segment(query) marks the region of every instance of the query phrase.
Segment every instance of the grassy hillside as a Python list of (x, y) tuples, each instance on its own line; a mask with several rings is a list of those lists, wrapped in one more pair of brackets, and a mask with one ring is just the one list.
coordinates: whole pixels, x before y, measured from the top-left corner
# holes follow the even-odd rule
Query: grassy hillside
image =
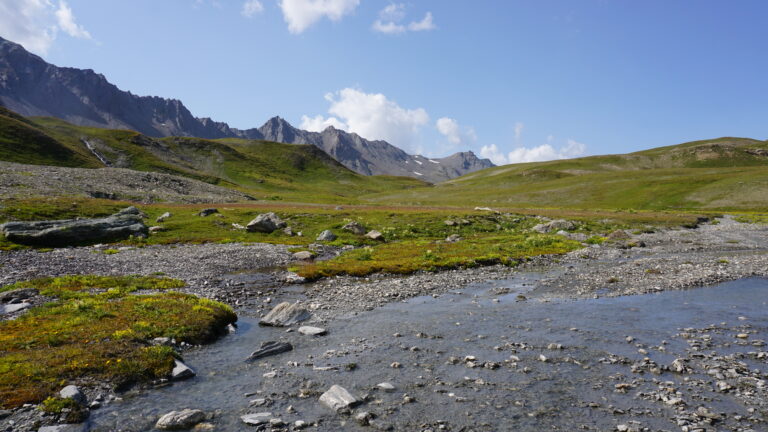
[(596, 156), (574, 159), (501, 166), (480, 171), (428, 188), (379, 194), (367, 198), (375, 201), (416, 205), (485, 205), (503, 207), (549, 207), (623, 209), (750, 209), (763, 210), (768, 208), (768, 142), (739, 138), (721, 138), (716, 140), (699, 141), (623, 155)]
[(178, 175), (244, 191), (260, 199), (305, 201), (310, 202), (354, 202), (357, 196), (391, 190), (425, 186), (424, 182), (415, 179), (394, 177), (367, 177), (352, 172), (315, 147), (236, 139), (216, 140), (174, 137), (159, 139), (151, 138), (132, 131), (114, 130), (76, 126), (55, 118), (36, 118), (26, 119), (6, 110), (0, 112), (0, 160), (29, 164), (97, 168), (105, 166), (86, 146), (82, 140), (87, 140), (112, 166)]

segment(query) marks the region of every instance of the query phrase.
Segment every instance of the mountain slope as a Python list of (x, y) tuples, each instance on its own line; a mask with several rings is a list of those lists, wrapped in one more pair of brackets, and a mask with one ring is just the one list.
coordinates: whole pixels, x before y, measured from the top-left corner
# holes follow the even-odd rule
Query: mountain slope
[(263, 140), (296, 144), (310, 144), (319, 147), (350, 169), (364, 175), (393, 175), (413, 177), (432, 182), (443, 181), (475, 170), (494, 166), (488, 159), (479, 159), (471, 152), (455, 154), (447, 158), (434, 160), (440, 163), (424, 166), (419, 164), (427, 159), (420, 156), (412, 156), (384, 141), (370, 141), (351, 133), (329, 128), (321, 133), (309, 132), (294, 128), (282, 119), (275, 117), (259, 128), (240, 130), (207, 118), (195, 118), (179, 100), (137, 95), (121, 90), (93, 71), (55, 66), (28, 52), (20, 45), (0, 38), (0, 104), (25, 116), (38, 116), (55, 117), (76, 125), (114, 129), (134, 130), (151, 137), (185, 136), (209, 139), (236, 138)]
[(133, 131), (76, 126), (55, 118), (48, 117), (27, 119), (0, 108), (0, 160), (28, 164), (91, 168), (110, 167), (169, 174), (186, 177), (242, 191), (261, 199), (286, 199), (310, 202), (353, 202), (359, 195), (409, 187), (423, 187), (426, 183), (416, 179), (386, 176), (364, 176), (351, 171), (314, 146), (286, 144), (232, 138), (216, 140), (185, 137), (152, 138)]
[(541, 207), (667, 209), (683, 208), (740, 209), (768, 209), (768, 142), (750, 139), (726, 137), (712, 140), (698, 141), (622, 155), (595, 156), (575, 159), (510, 165), (492, 168), (466, 175), (427, 189), (400, 191), (372, 196), (372, 200), (391, 203), (443, 205), (452, 204), (510, 207)]

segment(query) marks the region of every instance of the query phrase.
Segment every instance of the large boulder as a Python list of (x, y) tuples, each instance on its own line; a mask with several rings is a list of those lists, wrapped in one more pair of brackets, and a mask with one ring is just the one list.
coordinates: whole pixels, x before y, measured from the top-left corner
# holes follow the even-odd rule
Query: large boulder
[(21, 244), (39, 246), (51, 246), (55, 247), (98, 243), (122, 240), (132, 236), (143, 237), (147, 235), (149, 229), (143, 222), (140, 211), (134, 207), (129, 207), (113, 215), (103, 218), (24, 222), (10, 222), (0, 225), (0, 231), (9, 241)]
[(246, 230), (250, 232), (257, 232), (270, 233), (278, 229), (284, 228), (288, 225), (273, 212), (262, 214), (260, 214), (246, 226)]

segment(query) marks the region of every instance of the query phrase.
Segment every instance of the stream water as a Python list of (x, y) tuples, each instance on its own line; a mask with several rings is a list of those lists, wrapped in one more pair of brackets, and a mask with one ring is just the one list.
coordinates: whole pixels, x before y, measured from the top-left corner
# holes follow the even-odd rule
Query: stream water
[[(311, 337), (277, 328), (259, 327), (254, 319), (242, 317), (236, 332), (211, 345), (184, 353), (185, 362), (197, 371), (196, 378), (161, 388), (130, 393), (92, 413), (90, 421), (93, 431), (152, 431), (155, 420), (166, 412), (192, 407), (214, 414), (215, 431), (256, 430), (240, 422), (240, 415), (266, 411), (292, 425), (297, 419), (316, 424), (309, 431), (367, 430), (348, 416), (338, 415), (318, 403), (318, 395), (336, 383), (368, 401), (356, 408), (377, 414), (379, 429), (390, 425), (395, 430), (615, 430), (617, 425), (634, 419), (652, 430), (680, 430), (671, 420), (674, 408), (633, 396), (636, 391), (656, 386), (648, 378), (630, 393), (614, 392), (614, 383), (632, 374), (626, 365), (606, 364), (598, 360), (612, 354), (637, 361), (647, 356), (660, 364), (668, 364), (691, 347), (684, 338), (676, 336), (683, 328), (704, 328), (713, 324), (721, 329), (749, 325), (752, 339), (765, 338), (768, 325), (768, 280), (753, 278), (692, 290), (594, 300), (520, 301), (518, 295), (527, 293), (539, 278), (539, 274), (521, 274), (513, 279), (470, 286), (461, 292), (437, 297), (419, 297), (320, 325), (329, 331), (327, 336)], [(292, 342), (295, 350), (253, 363), (243, 361), (264, 341), (281, 340)], [(747, 416), (746, 407), (731, 396), (713, 393), (702, 398), (712, 410)], [(756, 351), (751, 345), (726, 344), (720, 353)], [(385, 393), (375, 389), (376, 384), (386, 381), (395, 385), (395, 392)], [(249, 407), (249, 402), (257, 397), (271, 400), (269, 407)], [(636, 342), (648, 347), (665, 346), (665, 351), (648, 348), (649, 354), (638, 353)], [(660, 378), (685, 384), (669, 373)], [(499, 363), (496, 369), (481, 367), (486, 362)], [(476, 368), (463, 359), (474, 355)], [(733, 338), (727, 329), (718, 337)], [(404, 403), (404, 393), (416, 400)], [(766, 363), (749, 365), (766, 369)], [(509, 293), (497, 296), (500, 288)], [(549, 344), (562, 344), (561, 350)], [(452, 365), (451, 357), (460, 359)]]

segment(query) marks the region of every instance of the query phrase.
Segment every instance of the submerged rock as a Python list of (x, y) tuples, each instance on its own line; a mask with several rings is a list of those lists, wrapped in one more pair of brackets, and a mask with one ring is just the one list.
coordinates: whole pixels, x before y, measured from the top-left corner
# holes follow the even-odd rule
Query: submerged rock
[(280, 354), (286, 352), (293, 350), (293, 346), (289, 343), (285, 342), (267, 341), (269, 342), (264, 342), (258, 350), (254, 352), (248, 357), (247, 361), (251, 361), (274, 355)]
[(138, 236), (143, 237), (147, 235), (148, 229), (142, 220), (140, 212), (134, 207), (129, 207), (113, 215), (104, 218), (86, 219), (77, 219), (29, 222), (10, 222), (0, 225), (0, 230), (7, 240), (21, 244), (40, 246), (66, 246), (115, 241), (125, 239), (131, 236)]
[(281, 327), (295, 324), (308, 319), (311, 317), (310, 312), (302, 307), (297, 303), (282, 302), (276, 306), (263, 318), (259, 322), (260, 325)]
[(257, 217), (247, 224), (246, 230), (250, 232), (254, 232), (271, 233), (278, 229), (281, 229), (287, 227), (287, 223), (282, 220), (273, 212), (263, 214), (259, 214)]
[(193, 427), (204, 420), (205, 420), (205, 415), (203, 411), (195, 409), (185, 409), (181, 411), (172, 411), (162, 416), (157, 422), (155, 426), (157, 429), (164, 430), (185, 430)]
[(333, 385), (330, 389), (321, 395), (319, 399), (321, 403), (335, 411), (338, 411), (344, 408), (347, 408), (356, 404), (360, 401), (344, 388), (338, 385)]
[(248, 414), (241, 416), (241, 420), (245, 423), (249, 425), (255, 426), (264, 425), (270, 423), (272, 416), (272, 412), (261, 412), (263, 413)]

